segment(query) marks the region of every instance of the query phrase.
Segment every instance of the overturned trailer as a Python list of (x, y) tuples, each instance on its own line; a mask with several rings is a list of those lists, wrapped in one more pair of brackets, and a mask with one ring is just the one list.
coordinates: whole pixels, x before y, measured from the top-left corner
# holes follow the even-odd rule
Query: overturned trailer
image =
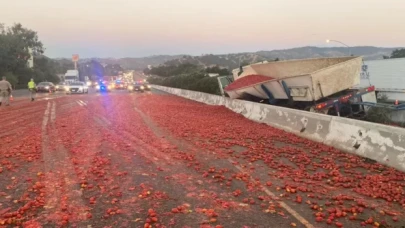
[(346, 116), (362, 115), (367, 111), (367, 107), (360, 104), (364, 102), (371, 103), (376, 103), (375, 91), (373, 86), (362, 88), (353, 88), (360, 83), (360, 72), (362, 64), (362, 57), (340, 57), (338, 58), (324, 58), (295, 60), (261, 63), (249, 65), (242, 68), (233, 70), (233, 82), (223, 89), (229, 97), (235, 99), (242, 99), (256, 101), (267, 101), (273, 105), (277, 105), (316, 112)]

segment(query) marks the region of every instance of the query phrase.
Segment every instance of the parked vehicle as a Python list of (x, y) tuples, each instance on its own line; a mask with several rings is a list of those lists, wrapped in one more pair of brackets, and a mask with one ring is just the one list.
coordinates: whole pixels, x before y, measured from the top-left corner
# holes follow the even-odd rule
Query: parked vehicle
[(51, 82), (42, 82), (38, 84), (36, 88), (37, 92), (55, 92), (56, 90), (56, 86)]
[(138, 91), (139, 92), (144, 92), (147, 88), (144, 84), (144, 82), (138, 81), (135, 82), (127, 87), (127, 90), (130, 92)]
[(218, 80), (221, 90), (233, 99), (242, 99), (261, 102), (267, 101), (269, 104), (327, 114), (340, 116), (357, 117), (364, 116), (368, 109), (369, 104), (376, 104), (376, 98), (374, 85), (362, 88), (353, 88), (360, 83), (360, 72), (362, 64), (362, 57), (341, 57), (339, 58), (325, 58), (283, 61), (261, 63), (249, 65), (242, 68), (233, 70), (233, 82), (226, 86), (221, 85), (225, 80)]
[(151, 86), (148, 82), (144, 82), (144, 84), (143, 84), (145, 88), (145, 91), (150, 91), (151, 90)]
[(124, 81), (117, 80), (116, 82), (115, 80), (114, 87), (116, 89), (127, 89), (127, 83), (123, 82)]
[(73, 82), (66, 86), (65, 89), (65, 90), (67, 94), (80, 93), (84, 94), (89, 92), (88, 87), (84, 82), (76, 81), (78, 82)]
[(68, 84), (66, 82), (62, 82), (60, 83), (56, 85), (55, 84), (56, 90), (57, 91), (65, 91), (65, 88)]

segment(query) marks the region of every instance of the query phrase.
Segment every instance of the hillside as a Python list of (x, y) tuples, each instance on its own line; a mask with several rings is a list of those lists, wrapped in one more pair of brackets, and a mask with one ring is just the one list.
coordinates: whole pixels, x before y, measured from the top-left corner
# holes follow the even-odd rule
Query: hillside
[[(182, 55), (172, 55), (174, 56), (166, 55), (158, 55), (154, 56), (135, 58), (130, 58), (132, 57), (124, 58), (84, 58), (79, 60), (79, 64), (85, 62), (87, 62), (91, 60), (95, 60), (105, 65), (108, 64), (117, 64), (121, 65), (121, 67), (127, 70), (141, 70), (145, 68), (149, 65), (157, 65), (162, 64), (168, 61), (182, 57)], [(58, 58), (57, 61), (62, 62), (70, 61), (70, 59), (64, 58)]]
[[(94, 58), (98, 61), (104, 64), (120, 64), (124, 69), (141, 70), (150, 65), (154, 66), (162, 64), (169, 64), (190, 63), (208, 66), (218, 65), (227, 68), (232, 69), (238, 67), (240, 63), (250, 63), (279, 58), (281, 60), (309, 58), (348, 56), (349, 54), (349, 49), (344, 47), (301, 47), (282, 50), (262, 51), (247, 53), (240, 53), (216, 55), (191, 56), (187, 55), (177, 55), (173, 56), (167, 55), (160, 55), (138, 58), (122, 58), (118, 59), (110, 58)], [(365, 61), (366, 60), (382, 59), (384, 55), (389, 56), (395, 48), (384, 48), (368, 46), (358, 46), (356, 47), (351, 47), (350, 50), (351, 54), (358, 56), (364, 56)], [(80, 62), (88, 61), (90, 59), (81, 59)]]
[[(166, 64), (191, 63), (207, 66), (218, 65), (232, 69), (239, 67), (239, 63), (252, 63), (267, 60), (273, 60), (277, 58), (281, 60), (311, 58), (330, 57), (349, 56), (349, 49), (338, 47), (330, 48), (308, 47), (300, 47), (291, 49), (267, 51), (260, 51), (253, 53), (243, 53), (219, 55), (190, 56), (186, 56), (166, 62)], [(365, 46), (363, 47), (355, 47), (349, 48), (352, 55), (359, 56), (363, 56), (365, 60), (382, 59), (384, 55), (389, 56), (395, 48), (389, 48), (369, 47)]]

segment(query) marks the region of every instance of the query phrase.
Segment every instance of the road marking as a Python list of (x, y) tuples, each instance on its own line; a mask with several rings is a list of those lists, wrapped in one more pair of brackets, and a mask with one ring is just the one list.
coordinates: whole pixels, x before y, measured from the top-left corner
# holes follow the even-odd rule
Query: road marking
[(87, 106), (87, 103), (81, 100), (77, 100), (76, 102), (81, 106)]
[(50, 119), (51, 117), (51, 122), (54, 122), (56, 117), (56, 107), (55, 102), (52, 102), (51, 115)]
[[(281, 201), (280, 202), (280, 206), (284, 208), (284, 209), (301, 223), (307, 228), (313, 228), (315, 227), (302, 216), (300, 214), (285, 203)], [(240, 172), (245, 173), (246, 173), (243, 168), (237, 165), (236, 164), (232, 159), (227, 159), (231, 164), (232, 165), (236, 167)], [(268, 195), (274, 198), (277, 197), (276, 195), (267, 188), (263, 186), (263, 191)], [(149, 126), (146, 119), (147, 117), (139, 110), (135, 107), (134, 106), (135, 111), (136, 111), (140, 114), (142, 118), (144, 118), (145, 123)], [(252, 177), (249, 174), (251, 181), (255, 182), (256, 180)], [(155, 135), (156, 134), (157, 136), (157, 132), (153, 131)], [(167, 135), (166, 138), (168, 138)], [(174, 143), (175, 145), (177, 144), (175, 143)]]
[[(310, 228), (314, 228), (314, 226), (310, 223), (303, 217), (297, 212), (285, 203), (281, 201), (279, 201), (281, 207), (282, 207), (289, 213), (305, 226), (305, 227)], [(263, 191), (268, 195), (272, 197), (277, 197), (276, 195), (267, 188), (263, 186)], [(230, 159), (227, 160), (233, 165), (240, 171), (244, 173), (247, 173), (241, 167), (237, 165)], [(251, 180), (255, 182), (254, 178), (253, 178), (249, 175)]]
[[(47, 184), (45, 188), (46, 195), (44, 208), (49, 213), (45, 213), (46, 219), (50, 219), (49, 214), (58, 213), (62, 210), (60, 206), (62, 202), (62, 197), (67, 197), (66, 200), (70, 203), (67, 205), (74, 205), (75, 209), (74, 213), (78, 220), (85, 220), (88, 210), (81, 196), (82, 193), (77, 183), (79, 183), (79, 177), (75, 175), (75, 168), (67, 150), (62, 144), (50, 144), (55, 142), (55, 140), (59, 138), (56, 127), (52, 125), (48, 121), (55, 121), (56, 117), (56, 102), (48, 101), (46, 109), (44, 113), (44, 117), (42, 125), (42, 156), (45, 176), (43, 181)], [(48, 124), (51, 128), (47, 129)], [(64, 188), (60, 188), (61, 185)]]
[(44, 113), (44, 116), (42, 126), (42, 127), (43, 132), (46, 128), (46, 126), (48, 122), (49, 116), (50, 106), (50, 102), (48, 102), (47, 105), (47, 107)]

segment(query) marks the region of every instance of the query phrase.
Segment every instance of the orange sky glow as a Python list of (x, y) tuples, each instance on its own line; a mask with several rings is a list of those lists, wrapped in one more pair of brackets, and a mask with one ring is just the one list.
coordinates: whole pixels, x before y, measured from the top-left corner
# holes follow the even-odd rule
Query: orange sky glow
[(405, 47), (405, 1), (391, 0), (286, 0), (279, 1), (267, 0), (234, 1), (228, 0), (206, 0), (202, 1), (192, 0), (80, 0), (59, 1), (51, 0), (0, 0), (2, 10), (0, 22), (9, 25), (18, 22), (29, 28), (37, 31), (46, 48), (46, 55), (53, 57), (70, 57), (72, 53), (78, 53), (83, 57), (137, 57), (161, 54), (188, 54), (197, 55), (211, 53), (215, 54), (265, 50), (282, 49), (303, 46), (340, 46), (336, 43), (326, 44), (325, 39), (339, 40), (351, 46), (366, 45), (389, 47)]

